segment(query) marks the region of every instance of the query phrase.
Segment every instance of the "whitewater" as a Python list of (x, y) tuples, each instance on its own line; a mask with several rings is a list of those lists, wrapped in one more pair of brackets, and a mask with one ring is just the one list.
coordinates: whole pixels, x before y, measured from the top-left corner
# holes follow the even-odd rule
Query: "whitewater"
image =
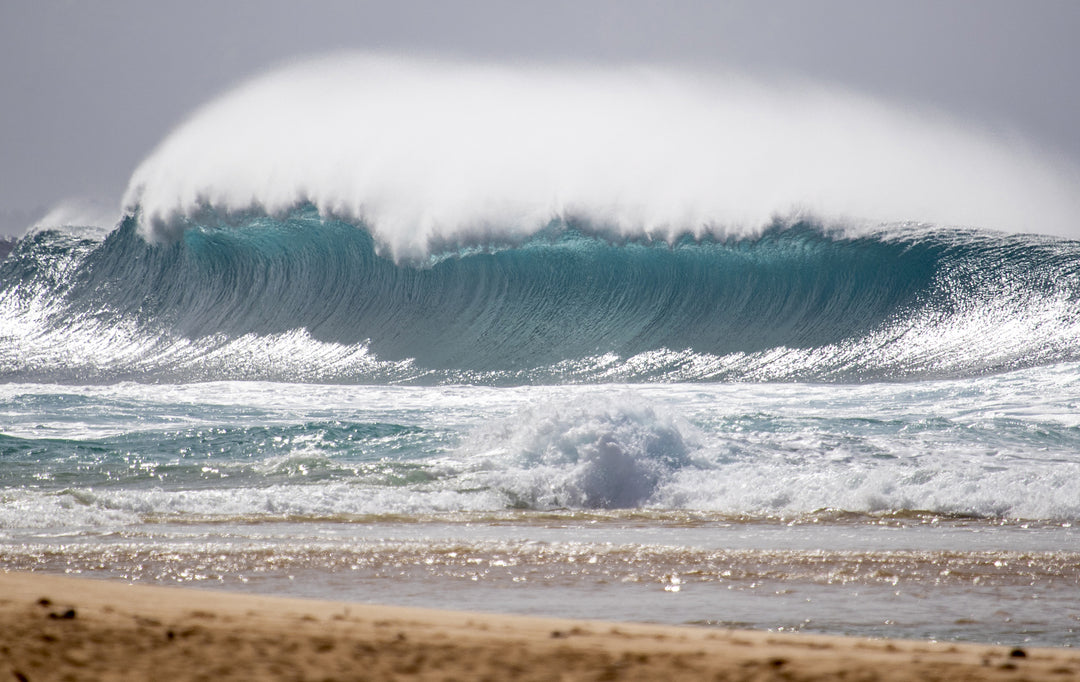
[(635, 66), (501, 65), (343, 53), (283, 67), (241, 85), (193, 113), (136, 167), (114, 221), (60, 208), (26, 233), (0, 265), (0, 566), (125, 580), (464, 609), (819, 632), (1070, 646), (1080, 641), (1080, 248), (1076, 169), (1014, 137), (810, 83)]

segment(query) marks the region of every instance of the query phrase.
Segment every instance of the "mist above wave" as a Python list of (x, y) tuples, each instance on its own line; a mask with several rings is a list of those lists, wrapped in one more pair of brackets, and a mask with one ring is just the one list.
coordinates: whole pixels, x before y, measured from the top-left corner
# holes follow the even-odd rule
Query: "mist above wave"
[(483, 239), (526, 236), (559, 219), (578, 216), (623, 234), (662, 237), (705, 232), (739, 234), (761, 230), (775, 214), (796, 211), (877, 221), (912, 220), (1071, 236), (1076, 234), (1076, 174), (1022, 147), (929, 115), (895, 109), (865, 97), (803, 83), (763, 83), (732, 75), (702, 74), (636, 66), (592, 68), (578, 66), (496, 65), (345, 53), (293, 65), (252, 80), (205, 106), (179, 127), (135, 170), (124, 199), (125, 210), (139, 215), (141, 233), (152, 240), (172, 240), (188, 225), (210, 217), (227, 222), (234, 213), (283, 213), (300, 204), (313, 204), (321, 214), (365, 222), (382, 250), (400, 258), (423, 257), (435, 246), (460, 245)]

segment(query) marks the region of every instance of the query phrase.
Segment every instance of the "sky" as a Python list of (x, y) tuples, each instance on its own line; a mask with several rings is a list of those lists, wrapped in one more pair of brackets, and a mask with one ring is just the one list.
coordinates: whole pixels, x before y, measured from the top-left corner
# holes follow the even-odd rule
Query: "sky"
[(879, 98), (895, 106), (942, 114), (1002, 137), (1022, 139), (1040, 151), (1080, 167), (1080, 11), (1076, 1), (932, 0), (879, 1), (859, 0), (690, 2), (631, 0), (508, 2), (500, 0), (362, 2), (355, 0), (313, 0), (305, 3), (276, 0), (190, 0), (186, 2), (3, 0), (0, 13), (0, 234), (18, 234), (61, 202), (75, 200), (117, 211), (131, 171), (193, 110), (247, 78), (296, 60), (346, 49), (503, 62), (635, 63), (744, 72), (759, 79), (799, 78)]

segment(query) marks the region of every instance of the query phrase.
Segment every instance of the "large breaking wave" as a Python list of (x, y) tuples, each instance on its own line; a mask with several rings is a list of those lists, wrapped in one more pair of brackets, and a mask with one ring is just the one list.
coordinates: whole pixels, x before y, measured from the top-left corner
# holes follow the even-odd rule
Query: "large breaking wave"
[(899, 225), (852, 237), (807, 221), (775, 225), (756, 236), (659, 241), (613, 237), (592, 225), (558, 222), (519, 243), (493, 243), (441, 253), (422, 263), (400, 263), (381, 255), (366, 226), (322, 218), (310, 205), (283, 217), (251, 217), (246, 224), (190, 226), (176, 242), (150, 243), (137, 234), (137, 220), (130, 216), (101, 243), (54, 231), (32, 233), (0, 266), (0, 379), (8, 381), (178, 381), (222, 379), (305, 381), (521, 384), (590, 381), (808, 380), (859, 381), (965, 376), (1080, 359), (1080, 243), (1053, 238)]
[[(983, 227), (1076, 236), (1080, 207), (1074, 173), (1022, 148), (923, 114), (898, 112), (866, 99), (803, 84), (765, 85), (737, 78), (639, 68), (509, 67), (347, 55), (292, 66), (246, 84), (195, 113), (135, 170), (128, 188), (123, 219), (108, 236), (37, 227), (0, 266), (0, 380), (84, 382), (249, 379), (305, 381), (523, 384), (532, 382), (755, 380), (863, 381), (973, 375), (1079, 358), (1078, 243), (1062, 238), (1006, 235)], [(967, 223), (981, 230), (928, 227)]]

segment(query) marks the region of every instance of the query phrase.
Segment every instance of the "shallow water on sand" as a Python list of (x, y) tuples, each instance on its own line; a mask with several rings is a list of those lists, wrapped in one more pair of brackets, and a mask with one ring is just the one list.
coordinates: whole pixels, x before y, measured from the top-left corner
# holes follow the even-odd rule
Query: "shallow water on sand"
[(491, 516), (334, 522), (329, 521), (190, 524), (164, 523), (105, 533), (28, 533), (9, 541), (0, 561), (5, 569), (44, 571), (145, 582), (363, 602), (544, 615), (864, 635), (1071, 646), (1080, 638), (1080, 552), (1061, 548), (1080, 546), (1080, 534), (1072, 528), (936, 519), (784, 523), (616, 515), (546, 514), (539, 517), (521, 512)]

